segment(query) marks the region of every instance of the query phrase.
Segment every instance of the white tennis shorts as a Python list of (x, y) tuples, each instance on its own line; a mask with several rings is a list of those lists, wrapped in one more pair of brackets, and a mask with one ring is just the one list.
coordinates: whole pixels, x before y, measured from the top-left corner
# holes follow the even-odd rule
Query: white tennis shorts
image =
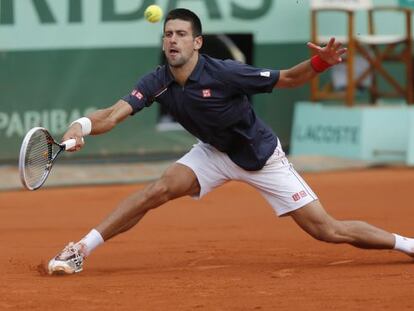
[(292, 165), (287, 159), (279, 141), (278, 145), (273, 154), (268, 160), (263, 168), (257, 171), (248, 171), (243, 169), (238, 166), (224, 153), (219, 151), (211, 145), (201, 142), (195, 144), (191, 150), (176, 162), (191, 168), (195, 174), (199, 182), (201, 189), (199, 194), (193, 198), (200, 198), (217, 187), (231, 180), (235, 180), (242, 181), (258, 189), (263, 196), (270, 203), (278, 217), (300, 208), (317, 199), (317, 197), (307, 184), (295, 170)]

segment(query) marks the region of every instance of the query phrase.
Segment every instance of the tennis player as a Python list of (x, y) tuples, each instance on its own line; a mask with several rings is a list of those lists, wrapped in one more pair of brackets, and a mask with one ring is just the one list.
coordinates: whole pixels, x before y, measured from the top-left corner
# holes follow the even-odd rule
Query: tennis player
[(70, 274), (82, 271), (84, 259), (99, 245), (136, 225), (148, 211), (169, 201), (186, 195), (199, 198), (228, 181), (233, 180), (243, 181), (257, 189), (267, 200), (278, 216), (290, 216), (298, 225), (315, 239), (332, 243), (347, 243), (359, 248), (372, 249), (394, 249), (414, 256), (414, 240), (390, 233), (360, 221), (341, 221), (335, 219), (327, 213), (316, 195), (290, 164), (276, 135), (254, 112), (247, 96), (259, 93), (272, 92), (273, 88), (290, 88), (303, 85), (319, 73), (340, 62), (346, 50), (333, 37), (324, 48), (308, 43), (315, 56), (287, 70), (278, 70), (257, 68), (230, 60), (218, 60), (199, 53), (203, 41), (201, 23), (197, 15), (186, 9), (173, 9), (167, 16), (164, 23), (163, 48), (168, 64), (160, 67), (140, 79), (132, 91), (112, 106), (92, 113), (73, 122), (62, 139), (76, 138), (77, 142), (73, 152), (83, 147), (82, 137), (89, 134), (96, 135), (108, 132), (121, 122), (156, 101), (165, 106), (180, 124), (199, 140), (188, 153), (169, 167), (159, 179), (123, 200), (116, 209), (77, 243), (70, 242), (48, 265), (49, 272)]

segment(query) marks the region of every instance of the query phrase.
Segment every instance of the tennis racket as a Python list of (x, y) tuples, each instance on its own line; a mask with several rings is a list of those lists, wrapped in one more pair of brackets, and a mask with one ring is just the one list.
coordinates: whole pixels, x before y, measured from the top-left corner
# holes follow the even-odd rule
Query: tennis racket
[(73, 148), (76, 144), (76, 139), (69, 139), (60, 144), (56, 142), (47, 130), (41, 127), (34, 127), (26, 135), (21, 146), (19, 158), (19, 166), (20, 178), (23, 186), (29, 190), (35, 190), (41, 187), (44, 183), (49, 175), (55, 160), (62, 151)]

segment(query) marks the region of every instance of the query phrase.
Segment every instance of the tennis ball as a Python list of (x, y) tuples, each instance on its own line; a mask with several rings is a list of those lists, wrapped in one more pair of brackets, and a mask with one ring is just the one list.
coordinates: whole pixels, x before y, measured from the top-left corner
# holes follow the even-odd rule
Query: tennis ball
[(147, 7), (144, 13), (144, 18), (145, 16), (146, 20), (152, 23), (155, 23), (161, 20), (163, 16), (163, 12), (160, 6), (156, 5), (151, 5)]

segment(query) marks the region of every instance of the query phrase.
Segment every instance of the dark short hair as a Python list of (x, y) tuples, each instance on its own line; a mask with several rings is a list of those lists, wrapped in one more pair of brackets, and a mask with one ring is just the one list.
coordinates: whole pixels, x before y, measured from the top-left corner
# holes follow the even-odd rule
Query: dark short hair
[(194, 37), (201, 36), (202, 34), (202, 27), (201, 22), (198, 16), (193, 12), (187, 9), (182, 8), (178, 8), (170, 11), (167, 15), (164, 22), (164, 29), (167, 22), (170, 20), (178, 19), (190, 22), (192, 26), (193, 36)]

